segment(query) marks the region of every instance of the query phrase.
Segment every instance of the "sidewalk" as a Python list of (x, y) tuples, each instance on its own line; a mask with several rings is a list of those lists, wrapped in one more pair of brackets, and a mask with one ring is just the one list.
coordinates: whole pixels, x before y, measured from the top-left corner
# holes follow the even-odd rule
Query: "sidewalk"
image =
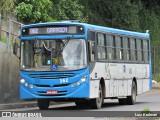
[[(16, 103), (0, 104), (0, 110), (15, 109), (21, 108), (25, 108), (36, 107), (37, 106), (37, 102), (35, 101), (26, 101), (22, 102)], [(152, 90), (160, 90), (160, 83), (154, 83), (156, 84), (152, 84)], [(59, 103), (53, 102), (51, 103), (55, 105), (56, 104), (62, 104), (62, 102), (57, 102)], [(64, 105), (64, 102), (63, 103)]]

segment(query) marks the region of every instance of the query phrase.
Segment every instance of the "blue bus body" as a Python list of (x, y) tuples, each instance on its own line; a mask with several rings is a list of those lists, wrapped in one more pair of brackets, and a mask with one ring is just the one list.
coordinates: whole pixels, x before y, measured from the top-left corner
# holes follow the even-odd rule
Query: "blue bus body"
[[(26, 81), (20, 82), (20, 99), (67, 99), (71, 98), (76, 99), (80, 98), (89, 99), (91, 91), (90, 86), (90, 80), (92, 79), (90, 75), (89, 57), (88, 46), (88, 30), (100, 32), (99, 31), (106, 33), (119, 35), (128, 36), (139, 37), (143, 39), (150, 40), (150, 37), (148, 33), (141, 33), (123, 30), (105, 27), (88, 24), (84, 23), (64, 22), (51, 22), (47, 23), (43, 23), (26, 25), (22, 26), (21, 30), (21, 34), (20, 38), (21, 42), (26, 40), (31, 41), (35, 40), (62, 39), (84, 39), (86, 43), (87, 57), (87, 65), (85, 68), (76, 70), (62, 71), (26, 71), (22, 69), (20, 71), (21, 80), (22, 79)], [(84, 29), (84, 33), (82, 34), (57, 34), (51, 35), (53, 34), (45, 35), (29, 35), (23, 36), (22, 33), (23, 29), (29, 28), (33, 28), (47, 26), (58, 26), (61, 25), (61, 26), (68, 25), (72, 25), (77, 26), (81, 25)], [(150, 71), (150, 91), (152, 88), (152, 74), (151, 70)], [(56, 93), (51, 94), (47, 94), (46, 91), (56, 91)], [(151, 59), (150, 60), (150, 69), (151, 69)], [(85, 83), (83, 80), (81, 79), (85, 79)]]

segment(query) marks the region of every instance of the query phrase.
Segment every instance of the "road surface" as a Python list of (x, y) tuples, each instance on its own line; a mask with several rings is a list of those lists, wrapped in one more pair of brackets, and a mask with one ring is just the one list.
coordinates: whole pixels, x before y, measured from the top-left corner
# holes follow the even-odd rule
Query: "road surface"
[(136, 101), (137, 101), (135, 105), (119, 105), (118, 100), (105, 100), (105, 104), (103, 105), (101, 109), (92, 109), (89, 107), (79, 108), (73, 103), (62, 104), (52, 105), (48, 108), (50, 109), (46, 111), (42, 111), (37, 107), (24, 108), (14, 109), (9, 109), (6, 111), (11, 111), (28, 112), (32, 113), (33, 112), (42, 112), (44, 116), (49, 116), (53, 117), (54, 116), (59, 117), (63, 116), (70, 117), (68, 116), (75, 117), (81, 117), (79, 116), (90, 117), (104, 117), (110, 115), (108, 116), (114, 117), (114, 115), (119, 114), (116, 116), (120, 116), (121, 113), (123, 117), (128, 116), (137, 116), (134, 114), (138, 114), (141, 113), (145, 111), (149, 111), (154, 113), (160, 115), (160, 91), (158, 88), (157, 90), (153, 90), (142, 94), (138, 96)]

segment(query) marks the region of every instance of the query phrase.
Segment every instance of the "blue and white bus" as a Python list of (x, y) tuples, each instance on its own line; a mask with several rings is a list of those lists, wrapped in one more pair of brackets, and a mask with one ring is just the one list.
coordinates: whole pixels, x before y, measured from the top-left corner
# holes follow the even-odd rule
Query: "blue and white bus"
[(21, 27), (21, 33), (20, 38), (21, 42), (20, 63), (20, 99), (36, 99), (40, 109), (48, 109), (50, 101), (72, 101), (78, 106), (89, 105), (93, 108), (100, 109), (104, 102), (104, 99), (118, 99), (120, 104), (128, 104), (133, 105), (136, 101), (136, 96), (152, 89), (151, 82), (152, 74), (151, 70), (150, 37), (148, 32), (144, 33), (135, 32), (111, 28), (99, 26), (73, 21), (63, 21), (59, 22), (53, 22), (34, 24), (25, 25)]

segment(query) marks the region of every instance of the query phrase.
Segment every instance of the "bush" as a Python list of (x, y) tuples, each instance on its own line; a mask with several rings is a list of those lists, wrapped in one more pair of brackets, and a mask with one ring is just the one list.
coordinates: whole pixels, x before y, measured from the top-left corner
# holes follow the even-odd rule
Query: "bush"
[(4, 37), (2, 37), (1, 41), (5, 43), (7, 43), (7, 39)]
[(157, 82), (160, 82), (160, 73), (158, 76)]

